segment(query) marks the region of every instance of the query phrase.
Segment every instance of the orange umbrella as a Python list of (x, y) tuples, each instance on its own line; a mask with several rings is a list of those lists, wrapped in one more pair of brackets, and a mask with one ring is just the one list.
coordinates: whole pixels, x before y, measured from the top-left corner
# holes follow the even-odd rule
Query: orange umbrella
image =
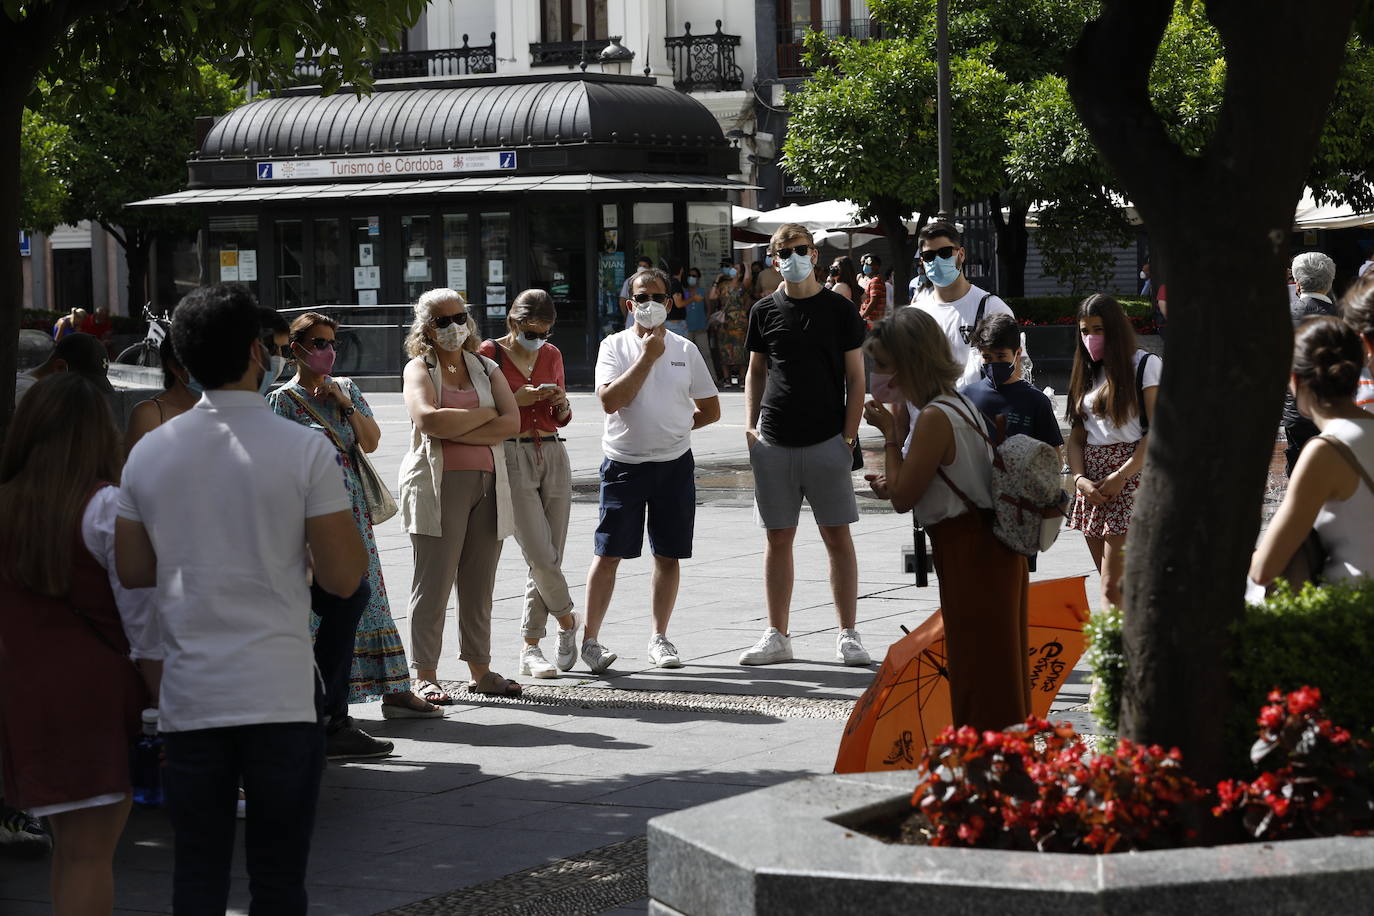
[[(952, 720), (942, 616), (939, 611), (890, 647), (872, 685), (858, 701), (843, 732), (834, 772), (841, 773), (914, 768), (921, 751)], [(1086, 575), (1031, 583), (1028, 595), (1031, 697), (1034, 716), (1047, 717), (1052, 701), (1086, 647), (1081, 625), (1089, 616), (1085, 587)]]

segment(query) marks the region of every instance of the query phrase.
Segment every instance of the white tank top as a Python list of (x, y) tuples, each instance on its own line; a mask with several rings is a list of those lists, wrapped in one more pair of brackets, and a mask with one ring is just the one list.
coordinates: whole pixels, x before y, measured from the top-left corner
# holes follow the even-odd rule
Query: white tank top
[[(971, 426), (965, 416), (983, 426), (982, 414), (967, 398), (957, 394), (939, 398), (927, 405), (940, 409), (948, 417), (954, 433), (955, 457), (952, 463), (940, 469), (978, 508), (991, 509), (992, 449), (978, 428)], [(914, 508), (915, 517), (923, 527), (968, 513), (968, 506), (937, 474)], [(912, 426), (914, 430), (916, 414), (913, 407)], [(906, 445), (910, 449), (910, 436)]]
[[(1354, 494), (1344, 501), (1327, 501), (1319, 511), (1314, 527), (1329, 556), (1323, 575), (1325, 581), (1332, 582), (1374, 574), (1374, 493), (1361, 479)], [(1322, 434), (1338, 438), (1348, 446), (1367, 473), (1374, 475), (1374, 416), (1367, 420), (1331, 420), (1325, 426)]]

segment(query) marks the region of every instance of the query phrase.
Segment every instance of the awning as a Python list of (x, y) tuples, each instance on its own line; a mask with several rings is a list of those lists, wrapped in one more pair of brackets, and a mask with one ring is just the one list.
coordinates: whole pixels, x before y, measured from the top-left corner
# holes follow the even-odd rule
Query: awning
[(642, 190), (761, 190), (757, 185), (711, 176), (638, 173), (608, 175), (590, 174), (553, 175), (500, 175), (483, 177), (335, 184), (269, 185), (193, 189), (142, 200), (126, 205), (130, 207), (169, 207), (212, 204), (344, 200), (454, 194), (499, 194), (533, 192), (585, 193)]

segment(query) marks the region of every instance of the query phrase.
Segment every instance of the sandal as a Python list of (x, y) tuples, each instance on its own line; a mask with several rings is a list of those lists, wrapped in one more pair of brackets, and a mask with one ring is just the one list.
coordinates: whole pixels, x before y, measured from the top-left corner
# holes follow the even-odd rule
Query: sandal
[(507, 697), (514, 698), (521, 697), (523, 687), (519, 682), (505, 678), (494, 672), (488, 672), (478, 681), (468, 683), (468, 691), (486, 696)]
[(421, 679), (417, 679), (414, 683), (414, 693), (430, 704), (438, 706), (453, 705), (455, 700), (433, 681)]

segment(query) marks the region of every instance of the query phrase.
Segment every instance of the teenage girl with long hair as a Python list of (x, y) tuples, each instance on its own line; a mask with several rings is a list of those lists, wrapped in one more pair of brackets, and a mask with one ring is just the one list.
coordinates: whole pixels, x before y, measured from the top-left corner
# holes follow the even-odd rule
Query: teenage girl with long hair
[(1146, 458), (1146, 431), (1149, 418), (1153, 416), (1162, 366), (1161, 359), (1137, 347), (1134, 331), (1116, 299), (1097, 293), (1084, 300), (1077, 313), (1080, 338), (1076, 347), (1069, 389), (1067, 418), (1072, 425), (1068, 445), (1069, 466), (1073, 475), (1074, 497), (1069, 527), (1083, 531), (1101, 579), (1104, 599), (1110, 604), (1120, 604), (1125, 544), (1140, 474)]

